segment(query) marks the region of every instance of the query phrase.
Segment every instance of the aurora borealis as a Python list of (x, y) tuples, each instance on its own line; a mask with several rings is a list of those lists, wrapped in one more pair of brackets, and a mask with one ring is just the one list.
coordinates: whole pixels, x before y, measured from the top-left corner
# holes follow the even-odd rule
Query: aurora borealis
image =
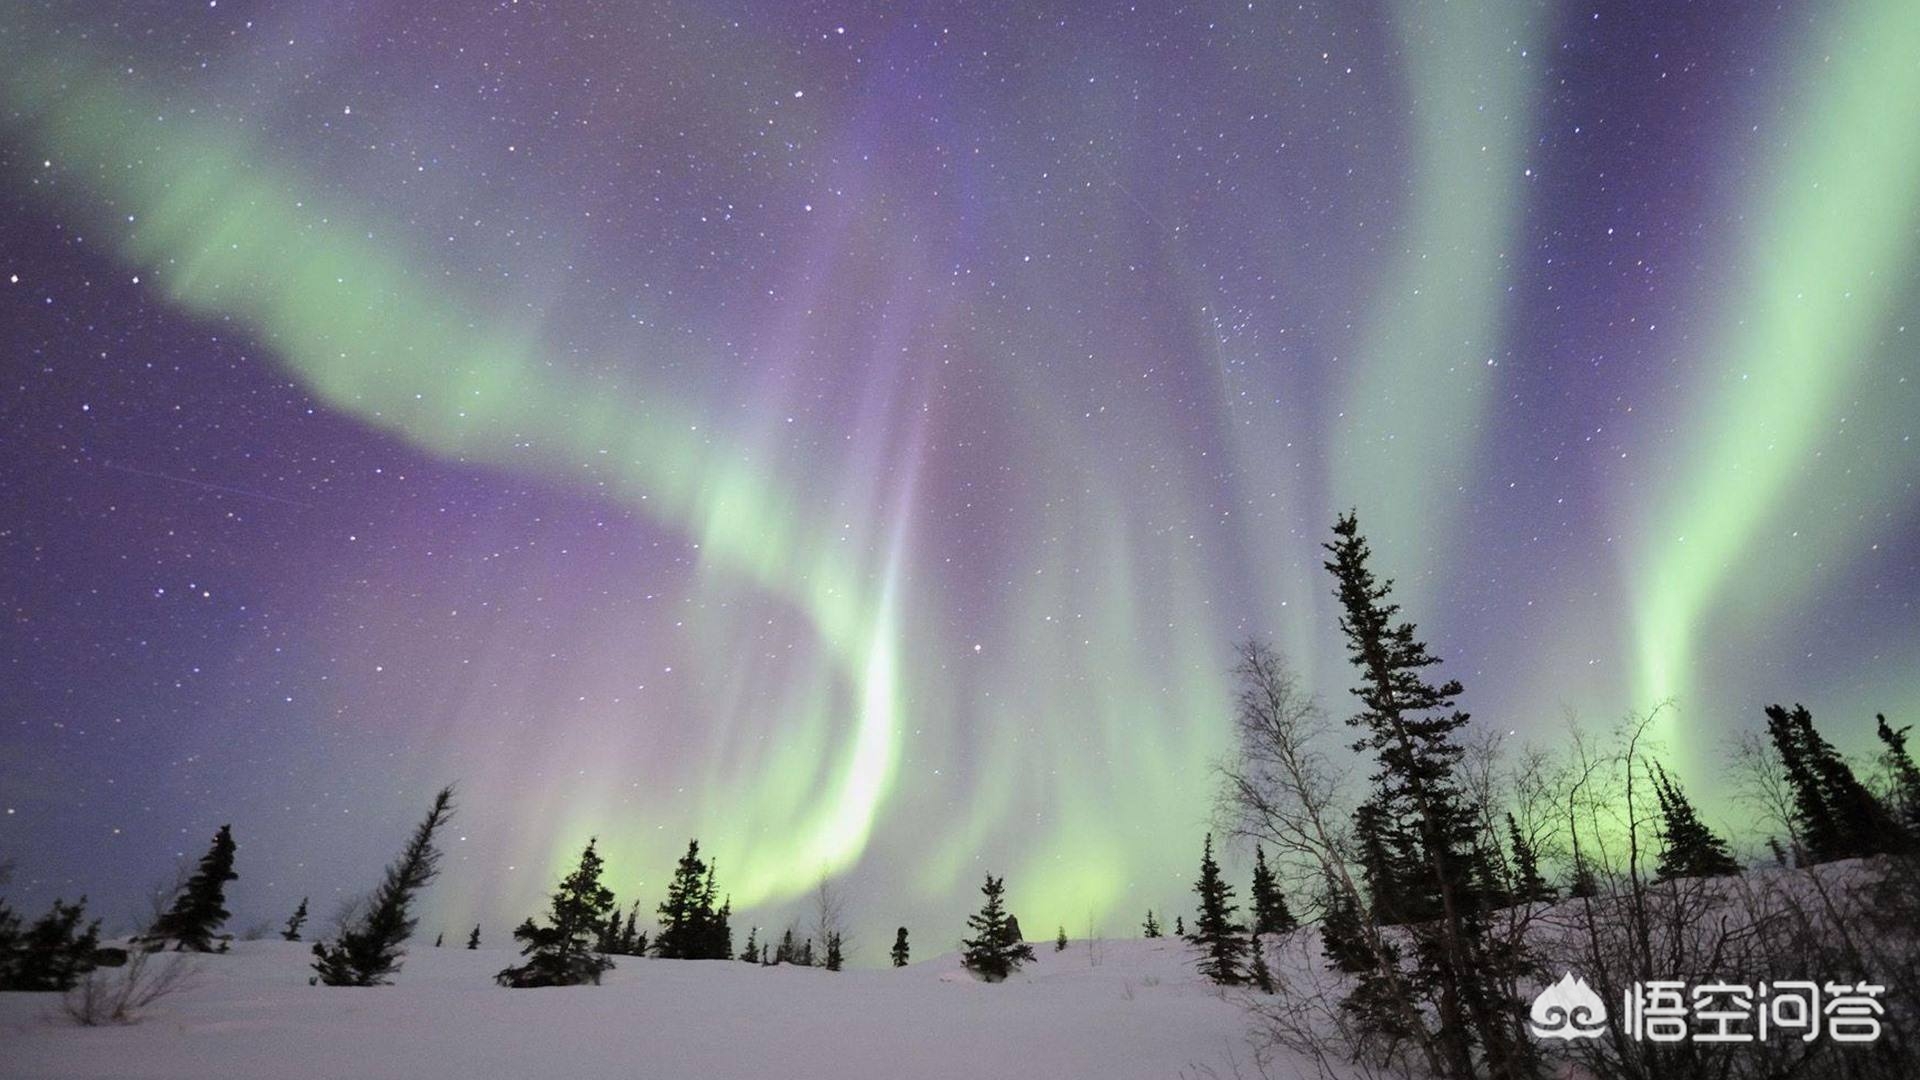
[(1898, 0), (1645, 9), (1499, 3), (968, 7), (605, 2), (200, 5), (21, 4), (0, 15), (5, 397), (0, 399), (0, 585), (7, 599), (0, 741), (0, 850), (29, 894), (86, 892), (117, 913), (228, 820), (242, 845), (233, 905), (244, 922), (363, 889), (440, 783), (461, 783), (461, 816), (425, 925), (515, 922), (593, 833), (621, 898), (653, 901), (675, 853), (697, 834), (747, 924), (774, 925), (824, 871), (845, 880), (862, 929), (908, 923), (929, 945), (956, 935), (982, 870), (1002, 874), (1027, 925), (1131, 929), (1144, 909), (1181, 906), (1210, 808), (1208, 763), (1226, 747), (1231, 644), (1251, 634), (1275, 640), (1339, 716), (1349, 683), (1318, 549), (1336, 510), (1356, 506), (1383, 565), (1481, 723), (1543, 742), (1670, 697), (1669, 754), (1713, 808), (1719, 749), (1771, 700), (1806, 701), (1845, 749), (1865, 749), (1872, 712), (1920, 718), (1920, 11)]

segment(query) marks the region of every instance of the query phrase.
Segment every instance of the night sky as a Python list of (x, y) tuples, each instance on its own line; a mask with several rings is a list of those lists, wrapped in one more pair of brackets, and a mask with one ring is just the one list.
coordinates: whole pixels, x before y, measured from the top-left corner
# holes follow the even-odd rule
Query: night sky
[(1843, 750), (1868, 750), (1873, 711), (1920, 721), (1920, 11), (1908, 0), (1788, 4), (905, 4), (901, 3), (9, 3), (0, 19), (0, 849), (23, 907), (86, 891), (112, 924), (229, 821), (242, 848), (229, 902), (241, 927), (368, 889), (441, 783), (459, 781), (461, 807), (423, 929), (506, 935), (596, 833), (621, 898), (657, 903), (674, 855), (697, 834), (746, 925), (775, 923), (824, 870), (845, 880), (869, 962), (901, 922), (925, 951), (950, 945), (984, 871), (1002, 874), (1029, 929), (1131, 933), (1146, 908), (1185, 910), (1211, 797), (1208, 763), (1227, 747), (1230, 646), (1251, 634), (1274, 640), (1338, 717), (1351, 699), (1318, 545), (1348, 506), (1480, 724), (1544, 746), (1671, 698), (1658, 732), (1714, 823), (1740, 833), (1718, 763), (1769, 701), (1804, 701)]

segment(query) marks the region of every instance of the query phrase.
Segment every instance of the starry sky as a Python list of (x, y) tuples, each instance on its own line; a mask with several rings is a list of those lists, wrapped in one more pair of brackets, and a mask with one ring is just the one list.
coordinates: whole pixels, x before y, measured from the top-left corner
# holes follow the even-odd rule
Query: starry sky
[(425, 927), (517, 923), (594, 834), (621, 897), (656, 902), (675, 853), (697, 834), (746, 924), (777, 925), (824, 872), (841, 881), (866, 936), (908, 922), (925, 949), (956, 938), (982, 872), (1002, 873), (1028, 926), (1131, 932), (1145, 908), (1184, 910), (1227, 725), (1232, 643), (1270, 638), (1338, 716), (1349, 685), (1318, 545), (1348, 506), (1481, 724), (1545, 746), (1662, 700), (1665, 752), (1720, 822), (1736, 822), (1718, 763), (1768, 701), (1805, 701), (1843, 748), (1866, 750), (1874, 711), (1920, 720), (1920, 15), (1906, 0), (1666, 5), (1490, 3), (850, 4), (626, 1), (15, 3), (0, 14), (0, 849), (29, 903), (84, 891), (115, 922), (227, 821), (241, 844), (235, 921), (279, 920), (305, 894), (319, 912), (369, 886), (441, 783), (459, 781), (461, 806)]

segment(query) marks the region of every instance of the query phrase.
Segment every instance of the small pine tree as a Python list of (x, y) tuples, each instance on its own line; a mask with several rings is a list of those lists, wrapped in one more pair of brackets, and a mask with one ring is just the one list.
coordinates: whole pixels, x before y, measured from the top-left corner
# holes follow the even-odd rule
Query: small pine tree
[(1274, 990), (1272, 974), (1265, 957), (1266, 948), (1262, 939), (1256, 935), (1252, 942), (1250, 952), (1252, 958), (1249, 967), (1249, 979), (1262, 993), (1272, 994)]
[(595, 949), (597, 935), (614, 903), (613, 893), (599, 882), (603, 864), (594, 840), (590, 840), (575, 871), (563, 880), (550, 902), (547, 926), (537, 926), (530, 917), (514, 933), (515, 938), (526, 943), (521, 953), (527, 959), (522, 965), (505, 968), (495, 976), (501, 986), (520, 988), (599, 983), (603, 973), (614, 966), (612, 960)]
[(301, 930), (308, 918), (308, 898), (304, 897), (296, 909), (287, 921), (281, 935), (284, 941), (297, 942), (301, 940)]
[(1323, 913), (1320, 924), (1322, 951), (1330, 970), (1353, 974), (1369, 971), (1373, 966), (1374, 957), (1364, 938), (1361, 911), (1354, 897), (1328, 872), (1321, 901)]
[(479, 948), (481, 939), (480, 934), (480, 927), (477, 923), (472, 930), (467, 941), (466, 946), (467, 950), (476, 950)]
[(1060, 952), (1065, 951), (1068, 947), (1069, 941), (1064, 925), (1060, 925), (1055, 942), (1055, 951)]
[(1505, 818), (1513, 854), (1513, 897), (1520, 903), (1552, 902), (1558, 898), (1557, 892), (1540, 874), (1536, 854), (1511, 813), (1506, 813)]
[(637, 916), (640, 902), (636, 901), (632, 908), (627, 913), (621, 936), (623, 954), (634, 956), (644, 956), (648, 948), (647, 935), (637, 929)]
[(837, 931), (829, 934), (827, 939), (824, 966), (828, 971), (837, 972), (842, 969), (843, 959), (842, 936)]
[(1254, 935), (1287, 933), (1296, 928), (1297, 921), (1289, 909), (1275, 877), (1267, 866), (1262, 847), (1256, 843), (1256, 857), (1252, 878), (1250, 897), (1252, 904), (1253, 926), (1252, 931)]
[(893, 966), (897, 968), (907, 966), (909, 962), (910, 952), (907, 927), (902, 926), (897, 929), (895, 941), (890, 952), (890, 958)]
[(1143, 936), (1148, 939), (1157, 939), (1163, 936), (1161, 928), (1151, 908), (1146, 911), (1146, 918), (1142, 928)]
[(1884, 755), (1894, 786), (1893, 800), (1903, 822), (1910, 831), (1920, 831), (1920, 767), (1916, 767), (1907, 749), (1907, 736), (1910, 726), (1893, 729), (1883, 714), (1876, 714), (1876, 736), (1886, 748)]
[(1661, 836), (1665, 844), (1656, 869), (1655, 881), (1665, 881), (1677, 878), (1722, 876), (1739, 873), (1739, 866), (1729, 853), (1726, 844), (1700, 821), (1686, 796), (1659, 764), (1654, 762), (1654, 789), (1662, 817)]
[(1568, 896), (1575, 899), (1593, 898), (1599, 894), (1599, 883), (1586, 859), (1576, 856), (1573, 863), (1567, 889)]
[(1234, 891), (1224, 880), (1213, 857), (1210, 832), (1206, 837), (1199, 877), (1194, 887), (1201, 903), (1194, 932), (1186, 939), (1201, 950), (1199, 969), (1216, 983), (1226, 985), (1242, 982), (1241, 961), (1247, 947), (1242, 928), (1231, 919), (1238, 906), (1230, 903)]
[(750, 927), (749, 935), (739, 958), (742, 962), (753, 963), (759, 961), (761, 954), (761, 949), (757, 941), (757, 926)]
[(815, 954), (813, 938), (809, 937), (804, 940), (794, 961), (797, 966), (812, 967), (815, 963)]
[(412, 912), (413, 898), (437, 876), (440, 853), (434, 843), (435, 835), (453, 814), (453, 789), (450, 785), (438, 793), (428, 815), (418, 825), (399, 859), (389, 866), (364, 915), (334, 942), (316, 942), (313, 948), (315, 977), (310, 981), (333, 986), (382, 986), (400, 969), (403, 947), (418, 923)]
[(1017, 920), (1006, 912), (1004, 904), (1004, 880), (988, 874), (981, 890), (986, 899), (980, 912), (969, 917), (968, 924), (975, 932), (974, 937), (962, 940), (964, 966), (988, 982), (999, 982), (1018, 969), (1022, 962), (1035, 960), (1034, 951), (1019, 936)]
[(795, 963), (797, 955), (793, 940), (793, 931), (791, 927), (784, 931), (780, 942), (774, 954), (774, 965)]
[(72, 905), (56, 899), (48, 913), (22, 931), (20, 918), (5, 905), (0, 903), (0, 991), (66, 991), (73, 987), (81, 975), (95, 968), (99, 926), (97, 919), (82, 927), (87, 902), (84, 896)]
[(158, 919), (144, 938), (157, 946), (171, 940), (176, 949), (203, 952), (214, 952), (213, 937), (231, 914), (224, 908), (224, 887), (226, 882), (238, 879), (233, 867), (236, 846), (231, 836), (230, 825), (223, 825), (216, 834), (209, 850), (174, 900), (172, 907)]
[(1175, 929), (1174, 927), (1175, 936), (1183, 939), (1187, 936), (1182, 915), (1176, 915)]

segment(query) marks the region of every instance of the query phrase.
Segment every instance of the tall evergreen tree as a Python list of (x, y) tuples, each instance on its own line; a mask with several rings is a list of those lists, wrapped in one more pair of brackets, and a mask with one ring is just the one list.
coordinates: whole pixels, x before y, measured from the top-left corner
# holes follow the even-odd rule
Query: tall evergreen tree
[(1142, 928), (1144, 939), (1156, 939), (1163, 936), (1161, 928), (1151, 908), (1146, 911), (1146, 918)]
[(418, 924), (412, 910), (414, 898), (437, 876), (440, 853), (434, 842), (437, 832), (453, 814), (452, 785), (439, 791), (427, 816), (419, 823), (400, 857), (389, 868), (361, 917), (334, 942), (317, 942), (313, 945), (315, 981), (331, 986), (369, 986), (386, 984), (400, 968), (404, 945)]
[(1905, 849), (1909, 840), (1905, 829), (1856, 777), (1840, 754), (1818, 732), (1807, 709), (1797, 704), (1790, 712), (1778, 704), (1767, 706), (1768, 729), (1794, 794), (1795, 816), (1800, 840), (1812, 862), (1821, 862)]
[(1326, 567), (1334, 577), (1349, 658), (1362, 677), (1353, 692), (1362, 707), (1347, 723), (1361, 732), (1355, 750), (1373, 753), (1378, 763), (1373, 800), (1381, 816), (1380, 838), (1391, 858), (1372, 887), (1390, 887), (1400, 908), (1391, 912), (1409, 925), (1413, 967), (1407, 982), (1431, 1003), (1436, 1024), (1433, 1035), (1443, 1071), (1458, 1077), (1476, 1076), (1476, 1049), (1494, 1080), (1528, 1073), (1530, 1048), (1516, 1040), (1512, 1018), (1518, 1005), (1501, 986), (1513, 975), (1490, 950), (1481, 885), (1487, 880), (1474, 813), (1454, 782), (1465, 751), (1455, 735), (1470, 719), (1455, 703), (1463, 688), (1456, 680), (1434, 683), (1422, 674), (1438, 662), (1391, 599), (1392, 581), (1377, 579), (1368, 565), (1372, 554), (1353, 513), (1337, 518)]
[(1662, 820), (1660, 834), (1664, 845), (1656, 870), (1655, 881), (1737, 874), (1741, 868), (1728, 851), (1726, 843), (1712, 832), (1699, 818), (1684, 793), (1659, 764), (1654, 762), (1653, 784)]
[(780, 942), (774, 954), (774, 961), (776, 965), (794, 963), (797, 957), (797, 952), (794, 945), (792, 927), (784, 931)]
[(731, 956), (730, 933), (723, 910), (715, 910), (716, 889), (715, 870), (700, 858), (698, 840), (692, 840), (685, 855), (681, 857), (670, 880), (666, 899), (658, 906), (661, 928), (653, 942), (654, 954), (664, 958), (691, 959), (725, 959)]
[(842, 935), (838, 932), (832, 932), (827, 937), (824, 965), (828, 971), (837, 972), (842, 969), (843, 959), (843, 942)]
[(1210, 832), (1205, 840), (1199, 878), (1193, 887), (1199, 898), (1199, 909), (1194, 930), (1186, 939), (1201, 950), (1199, 970), (1217, 984), (1230, 985), (1240, 983), (1245, 975), (1240, 966), (1247, 947), (1242, 928), (1231, 919), (1238, 907), (1231, 902), (1233, 890), (1224, 880), (1213, 857)]
[(289, 917), (281, 934), (284, 941), (297, 942), (301, 940), (301, 931), (308, 918), (308, 897), (303, 897), (295, 912)]
[(1506, 813), (1505, 820), (1513, 853), (1513, 897), (1520, 903), (1552, 902), (1558, 898), (1558, 893), (1541, 875), (1536, 854), (1531, 844), (1520, 830), (1512, 813)]
[(1907, 735), (1910, 725), (1893, 730), (1883, 714), (1876, 714), (1876, 735), (1885, 748), (1885, 759), (1892, 777), (1894, 789), (1893, 797), (1903, 823), (1910, 833), (1920, 831), (1920, 768), (1916, 766), (1907, 749)]
[(757, 940), (757, 926), (752, 926), (750, 930), (746, 943), (739, 957), (742, 962), (755, 963), (759, 961), (761, 956), (761, 950)]
[(962, 939), (962, 964), (988, 982), (1002, 981), (1022, 964), (1035, 959), (1034, 950), (1019, 937), (1017, 920), (1007, 913), (1004, 903), (1004, 880), (988, 874), (981, 890), (985, 898), (981, 911), (969, 917), (968, 924), (975, 932), (972, 938)]
[(538, 926), (531, 917), (515, 930), (514, 938), (523, 942), (524, 964), (503, 969), (494, 978), (503, 986), (521, 988), (599, 983), (604, 972), (615, 966), (611, 959), (596, 949), (599, 933), (614, 905), (614, 894), (600, 883), (604, 862), (597, 853), (595, 841), (589, 840), (577, 868), (561, 882), (551, 900), (546, 926)]
[(1254, 935), (1288, 933), (1297, 926), (1297, 921), (1289, 909), (1275, 877), (1267, 865), (1262, 847), (1257, 843), (1250, 896), (1253, 921), (1252, 931)]
[(478, 950), (480, 943), (480, 927), (477, 923), (472, 930), (466, 944), (467, 950)]
[(216, 834), (209, 850), (201, 859), (197, 869), (176, 896), (170, 909), (157, 920), (144, 938), (157, 946), (170, 940), (176, 949), (203, 952), (213, 951), (213, 938), (230, 914), (224, 907), (224, 887), (226, 882), (238, 879), (233, 867), (236, 848), (229, 825), (222, 825)]
[(897, 929), (896, 937), (890, 953), (890, 958), (893, 966), (897, 968), (907, 966), (910, 958), (910, 951), (907, 928), (902, 926)]

